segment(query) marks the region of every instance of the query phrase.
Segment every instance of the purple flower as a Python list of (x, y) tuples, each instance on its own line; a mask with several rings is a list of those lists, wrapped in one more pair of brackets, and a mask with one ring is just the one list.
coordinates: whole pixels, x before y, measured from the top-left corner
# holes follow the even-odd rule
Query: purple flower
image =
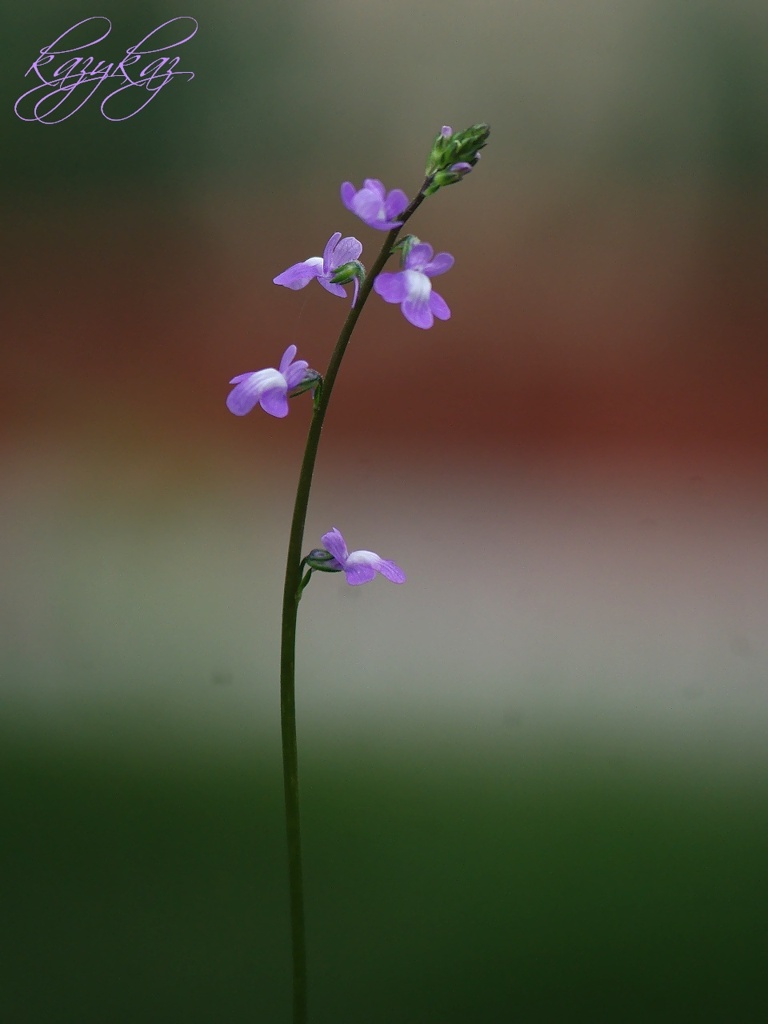
[(293, 361), (297, 351), (296, 345), (290, 345), (285, 351), (280, 362), (279, 369), (269, 368), (236, 376), (229, 382), (237, 386), (230, 392), (226, 403), (228, 408), (233, 414), (241, 416), (251, 411), (257, 403), (270, 415), (280, 418), (287, 416), (289, 410), (287, 398), (288, 392), (299, 385), (303, 379), (309, 363), (304, 360)]
[[(341, 297), (346, 297), (346, 291), (344, 286), (332, 283), (331, 279), (339, 268), (346, 264), (357, 260), (363, 250), (362, 242), (351, 236), (342, 238), (341, 232), (336, 232), (331, 237), (325, 247), (323, 257), (312, 257), (302, 262), (295, 264), (273, 279), (273, 283), (295, 290), (302, 289), (315, 278), (328, 292)], [(354, 295), (356, 299), (358, 284), (356, 278)]]
[(403, 223), (395, 219), (407, 208), (409, 201), (403, 190), (395, 189), (387, 193), (382, 182), (375, 179), (365, 179), (363, 189), (357, 190), (351, 182), (344, 182), (341, 187), (341, 199), (346, 208), (356, 215), (370, 227), (388, 231), (399, 226)]
[(329, 553), (333, 556), (333, 560), (328, 562), (328, 567), (344, 571), (348, 585), (356, 586), (372, 581), (377, 572), (394, 583), (401, 584), (406, 581), (406, 576), (402, 569), (392, 561), (383, 559), (371, 551), (361, 550), (349, 553), (343, 536), (335, 527), (331, 531), (322, 536), (322, 541)]
[(433, 325), (433, 316), (443, 320), (450, 318), (450, 310), (444, 299), (432, 290), (431, 277), (444, 273), (452, 267), (454, 259), (449, 253), (439, 253), (432, 259), (433, 248), (427, 243), (418, 243), (412, 247), (405, 259), (404, 269), (395, 273), (381, 273), (374, 281), (374, 289), (387, 303), (400, 303), (402, 313), (409, 322), (418, 327), (426, 329)]

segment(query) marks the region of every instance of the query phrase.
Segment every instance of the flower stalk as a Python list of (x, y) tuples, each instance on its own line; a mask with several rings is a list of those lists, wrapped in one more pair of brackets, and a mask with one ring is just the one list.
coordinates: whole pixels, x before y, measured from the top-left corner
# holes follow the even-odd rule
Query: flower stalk
[(430, 182), (429, 177), (401, 217), (401, 225), (390, 230), (374, 263), (360, 286), (356, 301), (350, 310), (335, 345), (313, 410), (299, 476), (290, 530), (283, 591), (280, 680), (280, 702), (284, 795), (287, 834), (293, 973), (293, 1024), (306, 1024), (307, 1010), (306, 938), (303, 891), (295, 690), (295, 651), (298, 607), (302, 592), (302, 547), (313, 474), (324, 420), (337, 375), (349, 341), (376, 279), (390, 255), (400, 229), (424, 200), (424, 190)]
[[(316, 548), (301, 557), (309, 498), (322, 429), (339, 368), (360, 315), (373, 289), (387, 302), (399, 304), (405, 319), (418, 328), (430, 328), (434, 317), (445, 320), (452, 315), (444, 299), (432, 290), (431, 277), (447, 272), (454, 263), (449, 253), (434, 254), (431, 246), (410, 235), (397, 242), (400, 231), (424, 200), (442, 187), (457, 182), (472, 170), (488, 137), (488, 126), (478, 124), (461, 133), (444, 126), (432, 146), (425, 180), (412, 201), (398, 188), (388, 192), (378, 179), (367, 179), (358, 191), (350, 181), (341, 186), (342, 203), (371, 228), (388, 231), (383, 244), (368, 274), (359, 259), (363, 247), (356, 238), (334, 233), (327, 242), (322, 257), (311, 257), (290, 267), (274, 279), (274, 283), (297, 291), (315, 280), (330, 294), (346, 298), (346, 284), (354, 284), (352, 303), (323, 376), (295, 357), (298, 349), (292, 344), (285, 351), (279, 366), (239, 375), (230, 382), (235, 385), (226, 402), (231, 412), (242, 417), (258, 404), (266, 413), (283, 419), (288, 413), (288, 399), (312, 391), (313, 408), (299, 474), (289, 536), (283, 592), (280, 670), (280, 701), (282, 758), (287, 839), (293, 982), (293, 1024), (307, 1024), (307, 968), (299, 794), (299, 777), (295, 690), (296, 634), (299, 601), (314, 572), (343, 573), (349, 585), (356, 586), (372, 581), (378, 573), (394, 583), (405, 583), (405, 574), (399, 566), (369, 550), (349, 551), (343, 536), (335, 527), (321, 537), (325, 548)], [(381, 274), (388, 259), (397, 254), (402, 259), (399, 273)]]

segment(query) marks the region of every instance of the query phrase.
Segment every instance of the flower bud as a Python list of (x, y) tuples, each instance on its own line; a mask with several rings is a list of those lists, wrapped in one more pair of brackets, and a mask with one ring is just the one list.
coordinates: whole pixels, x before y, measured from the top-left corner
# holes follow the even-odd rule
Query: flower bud
[[(473, 165), (467, 162), (457, 162), (450, 167), (449, 171), (462, 177), (472, 170)], [(477, 160), (480, 160), (480, 154), (477, 154)]]
[(426, 175), (432, 175), (443, 167), (445, 158), (450, 149), (452, 134), (452, 129), (448, 126), (444, 126), (435, 138), (428, 160), (426, 168)]

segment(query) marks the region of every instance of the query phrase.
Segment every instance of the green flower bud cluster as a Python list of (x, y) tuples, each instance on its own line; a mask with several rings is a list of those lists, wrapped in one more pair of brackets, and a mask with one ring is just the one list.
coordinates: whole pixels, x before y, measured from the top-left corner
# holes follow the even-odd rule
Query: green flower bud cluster
[(450, 127), (444, 126), (436, 137), (427, 163), (426, 174), (431, 180), (425, 191), (425, 196), (432, 195), (442, 187), (458, 182), (476, 165), (480, 156), (480, 150), (486, 145), (490, 132), (490, 127), (486, 124), (477, 124), (463, 131), (454, 133)]

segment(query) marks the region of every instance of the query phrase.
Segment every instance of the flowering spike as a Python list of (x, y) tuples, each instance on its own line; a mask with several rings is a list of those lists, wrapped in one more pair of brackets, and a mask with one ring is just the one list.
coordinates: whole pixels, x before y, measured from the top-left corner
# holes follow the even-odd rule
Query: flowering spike
[(480, 156), (479, 151), (486, 145), (490, 132), (490, 127), (486, 124), (478, 124), (454, 134), (449, 126), (444, 126), (436, 137), (427, 163), (426, 172), (431, 181), (425, 191), (425, 196), (432, 195), (442, 187), (460, 181), (476, 164)]
[[(333, 233), (321, 254), (293, 265), (273, 279), (276, 284), (298, 291), (314, 280), (333, 295), (346, 296), (345, 285), (354, 284), (353, 305), (341, 329), (329, 363), (327, 380), (296, 357), (296, 345), (288, 346), (278, 367), (236, 376), (226, 404), (235, 415), (244, 415), (258, 404), (269, 414), (283, 418), (288, 412), (288, 399), (306, 391), (312, 392), (314, 411), (307, 436), (295, 497), (286, 564), (281, 636), (280, 679), (280, 711), (288, 861), (288, 878), (293, 965), (293, 1003), (295, 1020), (306, 1019), (306, 962), (303, 931), (304, 909), (302, 881), (295, 695), (297, 614), (302, 594), (315, 573), (343, 573), (349, 586), (361, 586), (380, 574), (397, 585), (407, 582), (401, 566), (368, 550), (349, 551), (341, 533), (335, 527), (322, 536), (322, 545), (301, 559), (308, 507), (321, 432), (331, 395), (331, 388), (364, 304), (373, 289), (388, 303), (398, 303), (407, 320), (421, 329), (432, 327), (435, 317), (446, 320), (452, 315), (444, 299), (432, 289), (432, 278), (449, 270), (455, 261), (449, 253), (433, 254), (432, 247), (411, 234), (394, 244), (402, 228), (427, 195), (460, 180), (474, 169), (490, 132), (487, 125), (477, 125), (456, 134), (450, 126), (443, 126), (433, 144), (427, 167), (427, 178), (411, 202), (399, 188), (387, 192), (379, 179), (366, 179), (359, 190), (348, 180), (341, 185), (342, 204), (371, 228), (389, 232), (368, 276), (359, 260), (363, 245), (355, 238)], [(380, 273), (387, 260), (397, 253), (401, 265), (398, 273)]]

